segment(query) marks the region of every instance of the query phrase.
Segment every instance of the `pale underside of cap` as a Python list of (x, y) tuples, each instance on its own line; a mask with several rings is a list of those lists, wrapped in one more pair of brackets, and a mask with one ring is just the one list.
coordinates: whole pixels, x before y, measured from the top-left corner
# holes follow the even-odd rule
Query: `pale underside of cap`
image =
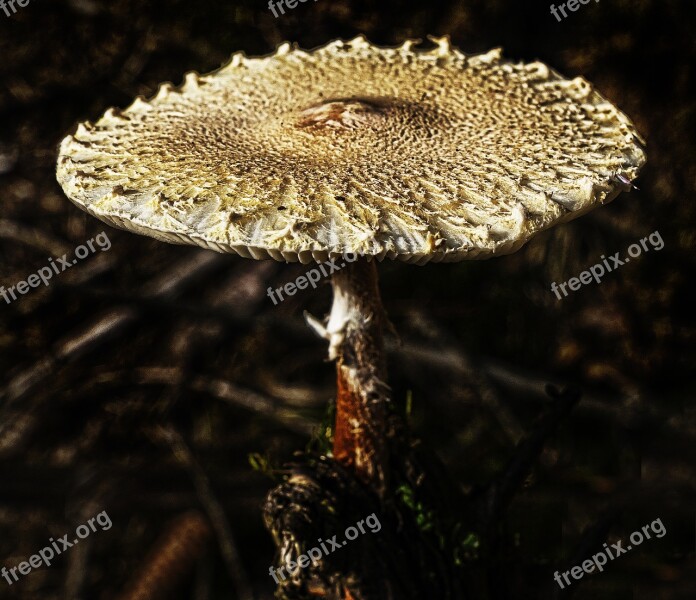
[(81, 208), (109, 224), (170, 242), (192, 244), (247, 257), (309, 262), (348, 252), (417, 263), (483, 258), (513, 252), (540, 231), (610, 201), (634, 179), (645, 160), (643, 143), (628, 119), (581, 78), (566, 80), (542, 63), (514, 63), (503, 60), (498, 49), (479, 55), (465, 55), (440, 38), (432, 50), (417, 50), (410, 41), (397, 48), (377, 48), (361, 37), (348, 42), (336, 41), (309, 53), (285, 44), (269, 57), (249, 58), (237, 53), (225, 67), (205, 76), (189, 73), (180, 89), (165, 83), (149, 102), (139, 98), (125, 110), (110, 109), (96, 124), (84, 123), (61, 143), (57, 177), (68, 197)]

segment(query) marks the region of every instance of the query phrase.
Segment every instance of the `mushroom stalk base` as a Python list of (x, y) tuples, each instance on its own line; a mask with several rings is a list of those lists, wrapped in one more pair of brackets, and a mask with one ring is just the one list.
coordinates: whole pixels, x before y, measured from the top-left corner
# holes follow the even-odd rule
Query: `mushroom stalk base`
[(383, 338), (384, 311), (378, 289), (376, 263), (361, 259), (348, 265), (332, 275), (333, 303), (328, 322), (321, 333), (329, 342), (329, 359), (336, 360), (337, 376), (337, 390), (333, 450), (335, 459), (347, 466), (363, 481), (371, 485), (381, 494), (387, 488), (388, 432), (390, 393), (387, 383)]

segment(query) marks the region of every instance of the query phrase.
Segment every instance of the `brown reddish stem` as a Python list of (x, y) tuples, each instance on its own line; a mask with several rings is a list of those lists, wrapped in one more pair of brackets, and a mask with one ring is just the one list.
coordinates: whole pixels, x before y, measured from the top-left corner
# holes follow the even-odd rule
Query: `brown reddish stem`
[(333, 449), (334, 458), (351, 468), (360, 479), (374, 487), (382, 495), (387, 485), (387, 421), (390, 398), (387, 382), (383, 342), (384, 311), (378, 289), (376, 262), (360, 259), (355, 262), (341, 262), (346, 265), (332, 275), (333, 301), (327, 327), (314, 325), (330, 342), (329, 357), (336, 360), (337, 376), (337, 391)]

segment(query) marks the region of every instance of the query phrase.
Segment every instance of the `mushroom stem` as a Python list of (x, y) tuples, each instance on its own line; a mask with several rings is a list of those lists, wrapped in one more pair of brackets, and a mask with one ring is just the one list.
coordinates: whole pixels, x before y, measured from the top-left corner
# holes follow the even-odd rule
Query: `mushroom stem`
[(384, 310), (379, 293), (376, 262), (360, 259), (332, 274), (333, 302), (325, 336), (330, 340), (329, 359), (336, 359), (337, 377), (337, 389), (333, 452), (336, 459), (353, 470), (358, 477), (382, 493), (387, 485), (387, 421), (390, 399), (390, 392), (387, 383), (383, 338)]

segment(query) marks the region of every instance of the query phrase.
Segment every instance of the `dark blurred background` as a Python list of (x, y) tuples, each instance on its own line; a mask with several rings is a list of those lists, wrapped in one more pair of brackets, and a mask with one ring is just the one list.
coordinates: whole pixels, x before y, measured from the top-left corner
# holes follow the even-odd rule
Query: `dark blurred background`
[[(502, 46), (509, 59), (542, 60), (567, 76), (583, 75), (632, 119), (648, 142), (648, 161), (634, 191), (576, 221), (541, 234), (516, 254), (487, 261), (422, 267), (382, 263), (381, 292), (400, 339), (390, 339), (390, 375), (396, 403), (408, 408), (413, 431), (446, 463), (455, 481), (467, 492), (498, 474), (537, 415), (548, 405), (546, 382), (579, 385), (584, 399), (551, 440), (505, 518), (511, 598), (553, 598), (555, 566), (575, 556), (584, 531), (606, 527), (613, 542), (660, 517), (668, 532), (610, 563), (603, 573), (572, 584), (575, 599), (679, 599), (696, 598), (694, 551), (696, 460), (694, 280), (696, 123), (694, 5), (690, 0), (604, 0), (583, 5), (559, 24), (545, 2), (433, 0), (411, 4), (387, 0), (305, 2), (276, 20), (264, 2), (32, 0), (9, 18), (0, 10), (0, 282), (7, 288), (104, 230), (113, 244), (9, 305), (0, 299), (0, 564), (10, 568), (105, 509), (114, 524), (60, 556), (50, 568), (36, 569), (10, 587), (0, 578), (0, 598), (115, 598), (136, 574), (155, 543), (180, 515), (194, 509), (212, 524), (212, 540), (201, 554), (193, 540), (187, 550), (198, 565), (171, 598), (272, 598), (273, 582), (267, 573), (275, 550), (261, 520), (261, 505), (273, 481), (251, 465), (280, 464), (305, 447), (325, 416), (333, 391), (333, 366), (325, 361), (325, 345), (304, 327), (303, 310), (322, 317), (329, 308), (330, 287), (302, 292), (275, 307), (265, 292), (293, 279), (308, 267), (251, 261), (162, 243), (109, 228), (72, 206), (55, 181), (56, 146), (81, 120), (96, 119), (110, 106), (126, 107), (136, 95), (151, 96), (163, 80), (180, 84), (186, 71), (206, 72), (221, 66), (235, 50), (261, 56), (288, 39), (307, 49), (361, 33), (382, 46), (444, 33), (466, 53)], [(665, 244), (559, 302), (549, 284), (564, 281), (658, 229)], [(157, 577), (174, 577), (166, 563)]]

